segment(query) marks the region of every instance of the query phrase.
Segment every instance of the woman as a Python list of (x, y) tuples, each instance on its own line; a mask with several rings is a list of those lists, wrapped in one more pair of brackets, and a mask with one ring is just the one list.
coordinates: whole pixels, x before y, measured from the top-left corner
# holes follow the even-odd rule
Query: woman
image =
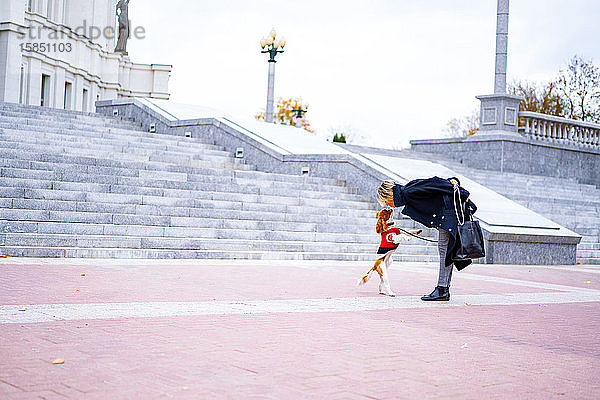
[(460, 207), (467, 212), (474, 213), (477, 208), (468, 198), (470, 193), (460, 186), (460, 181), (456, 177), (445, 179), (438, 177), (431, 178), (414, 180), (403, 186), (389, 180), (383, 181), (377, 190), (377, 200), (382, 206), (399, 207), (404, 206), (402, 213), (429, 228), (435, 228), (439, 231), (438, 248), (440, 259), (439, 282), (431, 294), (420, 297), (424, 301), (449, 301), (450, 297), (449, 289), (454, 263), (459, 271), (470, 264), (471, 260), (458, 261), (454, 262), (453, 258), (460, 247), (460, 240), (457, 234), (458, 227), (457, 212), (462, 216)]

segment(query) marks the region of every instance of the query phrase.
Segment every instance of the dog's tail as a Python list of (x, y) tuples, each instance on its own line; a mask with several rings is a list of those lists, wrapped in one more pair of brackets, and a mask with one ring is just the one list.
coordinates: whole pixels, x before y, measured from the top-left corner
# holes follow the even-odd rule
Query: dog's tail
[(357, 285), (357, 286), (361, 286), (365, 284), (370, 278), (372, 273), (377, 270), (383, 259), (384, 258), (381, 258), (376, 261), (374, 266), (362, 277), (358, 280)]
[(365, 284), (369, 280), (371, 275), (373, 271), (373, 269), (370, 269), (368, 273), (359, 279), (356, 285), (357, 286), (361, 286)]

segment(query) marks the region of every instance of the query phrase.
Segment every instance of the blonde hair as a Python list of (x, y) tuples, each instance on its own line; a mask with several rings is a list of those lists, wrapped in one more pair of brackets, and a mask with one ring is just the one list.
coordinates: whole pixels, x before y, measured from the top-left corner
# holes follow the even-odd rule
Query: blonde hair
[(391, 201), (393, 205), (393, 188), (395, 185), (395, 181), (391, 180), (384, 180), (378, 188), (377, 191), (377, 200), (381, 206), (384, 206)]

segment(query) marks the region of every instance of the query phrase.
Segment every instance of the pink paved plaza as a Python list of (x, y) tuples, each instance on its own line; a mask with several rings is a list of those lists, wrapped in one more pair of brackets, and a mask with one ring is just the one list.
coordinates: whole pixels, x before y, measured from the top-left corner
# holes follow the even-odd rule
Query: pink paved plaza
[[(289, 261), (51, 260), (6, 258), (0, 261), (0, 399), (489, 399), (600, 399), (600, 268), (587, 266), (543, 267), (525, 266), (475, 265), (454, 274), (450, 303), (423, 303), (418, 298), (434, 289), (438, 270), (435, 264), (394, 263), (390, 272), (394, 299), (377, 294), (377, 276), (362, 287), (355, 287), (356, 280), (370, 267), (369, 263)], [(63, 364), (52, 364), (55, 359), (65, 359)]]

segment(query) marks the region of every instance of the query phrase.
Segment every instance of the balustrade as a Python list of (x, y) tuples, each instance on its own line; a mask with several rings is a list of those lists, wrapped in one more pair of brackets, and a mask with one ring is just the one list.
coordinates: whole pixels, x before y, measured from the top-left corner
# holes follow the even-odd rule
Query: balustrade
[(538, 113), (525, 111), (519, 112), (519, 132), (536, 139), (559, 143), (572, 143), (586, 146), (595, 147), (600, 146), (600, 124), (596, 124), (588, 122), (575, 120)]

